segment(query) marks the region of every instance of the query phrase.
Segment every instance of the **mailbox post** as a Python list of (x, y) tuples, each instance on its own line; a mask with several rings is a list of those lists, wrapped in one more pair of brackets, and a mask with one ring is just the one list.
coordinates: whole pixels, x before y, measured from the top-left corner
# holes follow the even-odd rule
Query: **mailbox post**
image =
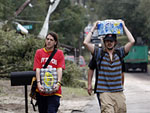
[(25, 113), (28, 113), (28, 98), (27, 85), (31, 85), (32, 77), (36, 75), (35, 71), (24, 71), (22, 72), (11, 72), (10, 76), (11, 80), (11, 86), (24, 86), (25, 90)]

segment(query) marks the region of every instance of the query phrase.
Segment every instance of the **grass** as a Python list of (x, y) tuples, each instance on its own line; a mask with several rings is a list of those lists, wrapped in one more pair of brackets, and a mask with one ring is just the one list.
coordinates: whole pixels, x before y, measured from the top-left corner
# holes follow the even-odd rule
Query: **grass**
[(87, 97), (88, 95), (87, 90), (82, 88), (76, 88), (66, 87), (62, 87), (62, 92), (63, 98), (68, 99), (72, 98), (76, 98)]

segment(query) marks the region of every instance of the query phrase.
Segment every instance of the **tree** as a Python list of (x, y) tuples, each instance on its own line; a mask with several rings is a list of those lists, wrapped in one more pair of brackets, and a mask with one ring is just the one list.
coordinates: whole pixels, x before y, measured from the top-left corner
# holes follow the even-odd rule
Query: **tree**
[(88, 23), (86, 17), (85, 17), (86, 15), (85, 10), (82, 6), (76, 5), (71, 5), (70, 0), (63, 2), (65, 1), (61, 1), (60, 4), (54, 13), (51, 18), (53, 19), (51, 20), (60, 20), (60, 21), (52, 23), (50, 23), (50, 30), (53, 30), (60, 34), (60, 42), (62, 43), (66, 43), (64, 44), (70, 45), (74, 47), (78, 47), (78, 41), (80, 36), (80, 32), (82, 32), (84, 28), (87, 24)]
[(148, 15), (150, 14), (150, 11), (148, 10), (150, 5), (150, 2), (147, 0), (133, 0), (135, 1), (129, 0), (106, 0), (108, 1), (101, 0), (97, 0), (95, 4), (94, 2), (94, 6), (90, 5), (93, 7), (97, 7), (95, 9), (95, 15), (98, 15), (98, 20), (113, 19), (123, 19), (125, 22), (127, 26), (132, 33), (135, 38), (140, 37), (144, 38), (146, 41), (148, 38), (148, 32), (150, 27), (149, 23), (150, 23)]
[[(148, 38), (150, 40), (149, 32), (150, 30), (150, 21), (149, 17), (150, 13), (150, 10), (148, 10), (150, 6), (150, 1), (148, 0), (143, 0), (142, 2), (141, 0), (139, 7), (138, 5), (137, 9), (139, 13), (140, 14), (136, 16), (138, 16), (143, 19), (139, 19), (141, 20), (139, 24), (143, 26), (141, 27), (142, 26), (138, 26), (141, 28), (141, 34), (144, 38)], [(150, 44), (150, 41), (148, 41), (149, 42)]]
[(25, 39), (22, 35), (18, 34), (13, 30), (7, 32), (0, 30), (0, 42), (1, 44), (0, 49), (1, 53), (0, 58), (0, 71), (2, 74), (6, 73), (10, 73), (12, 71), (19, 71), (32, 70), (33, 66), (33, 62), (34, 56), (36, 50), (43, 47), (44, 43), (44, 41), (42, 40), (35, 39), (34, 36), (30, 35), (28, 35)]
[[(84, 7), (83, 6), (71, 4), (70, 0), (65, 0), (63, 1), (61, 0), (58, 6), (51, 17), (50, 25), (47, 27), (49, 27), (49, 31), (56, 31), (59, 35), (62, 38), (60, 39), (61, 43), (67, 44), (76, 47), (78, 47), (78, 42), (80, 34), (80, 32), (82, 32), (84, 28), (87, 24), (88, 23), (88, 19), (86, 17), (86, 11)], [(27, 6), (21, 13), (10, 22), (12, 24), (11, 22), (13, 21), (17, 21), (18, 22), (22, 25), (26, 25), (31, 24), (33, 25), (33, 29), (28, 32), (37, 36), (40, 31), (40, 30), (42, 27), (43, 22), (46, 16), (49, 4), (49, 0), (41, 0), (35, 1), (37, 0), (31, 0), (33, 7), (31, 7)], [(9, 10), (11, 12), (11, 16), (12, 18), (14, 13), (24, 2), (24, 0), (14, 1), (16, 0), (7, 0), (8, 4), (7, 7), (14, 7), (11, 9), (6, 9)], [(6, 13), (2, 13), (1, 15), (5, 15), (5, 18), (1, 18), (4, 20), (8, 20), (9, 18)], [(4, 2), (4, 0), (1, 1)], [(11, 3), (12, 5), (12, 6), (10, 5)], [(1, 8), (1, 4), (0, 6)], [(4, 12), (4, 10), (2, 11)], [(15, 29), (15, 26), (14, 27)]]
[(6, 0), (8, 1), (2, 0), (0, 2), (0, 20), (3, 21), (8, 20), (11, 16), (12, 18), (14, 7), (13, 8), (14, 4), (12, 1), (13, 0)]

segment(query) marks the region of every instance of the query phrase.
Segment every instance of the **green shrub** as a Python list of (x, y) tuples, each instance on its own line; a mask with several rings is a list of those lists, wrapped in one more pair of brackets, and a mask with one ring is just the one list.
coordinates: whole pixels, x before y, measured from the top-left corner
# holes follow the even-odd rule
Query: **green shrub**
[(72, 87), (79, 88), (79, 87), (82, 88), (86, 88), (86, 86), (85, 82), (83, 82), (77, 79), (75, 79), (72, 83)]
[(7, 32), (0, 30), (0, 44), (1, 42), (0, 49), (1, 53), (0, 58), (0, 73), (9, 73), (13, 71), (21, 71), (32, 70), (33, 66), (33, 62), (35, 51), (39, 48), (43, 47), (44, 44), (42, 43), (45, 41), (34, 38), (35, 37), (31, 35), (23, 36), (19, 34), (12, 30), (12, 31)]
[(70, 61), (66, 61), (65, 66), (66, 64), (66, 68), (63, 72), (63, 74), (62, 81), (65, 86), (74, 87), (80, 87), (84, 88), (85, 87), (85, 83), (83, 82), (78, 81), (82, 79), (83, 79), (84, 73), (82, 69), (74, 63)]

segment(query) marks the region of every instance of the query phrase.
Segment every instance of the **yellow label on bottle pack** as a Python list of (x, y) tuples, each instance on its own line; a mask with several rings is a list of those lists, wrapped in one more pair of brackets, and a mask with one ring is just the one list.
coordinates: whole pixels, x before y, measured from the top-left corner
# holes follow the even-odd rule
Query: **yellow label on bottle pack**
[(54, 78), (53, 75), (49, 72), (45, 72), (44, 78), (44, 82), (48, 87), (53, 86), (54, 82)]

